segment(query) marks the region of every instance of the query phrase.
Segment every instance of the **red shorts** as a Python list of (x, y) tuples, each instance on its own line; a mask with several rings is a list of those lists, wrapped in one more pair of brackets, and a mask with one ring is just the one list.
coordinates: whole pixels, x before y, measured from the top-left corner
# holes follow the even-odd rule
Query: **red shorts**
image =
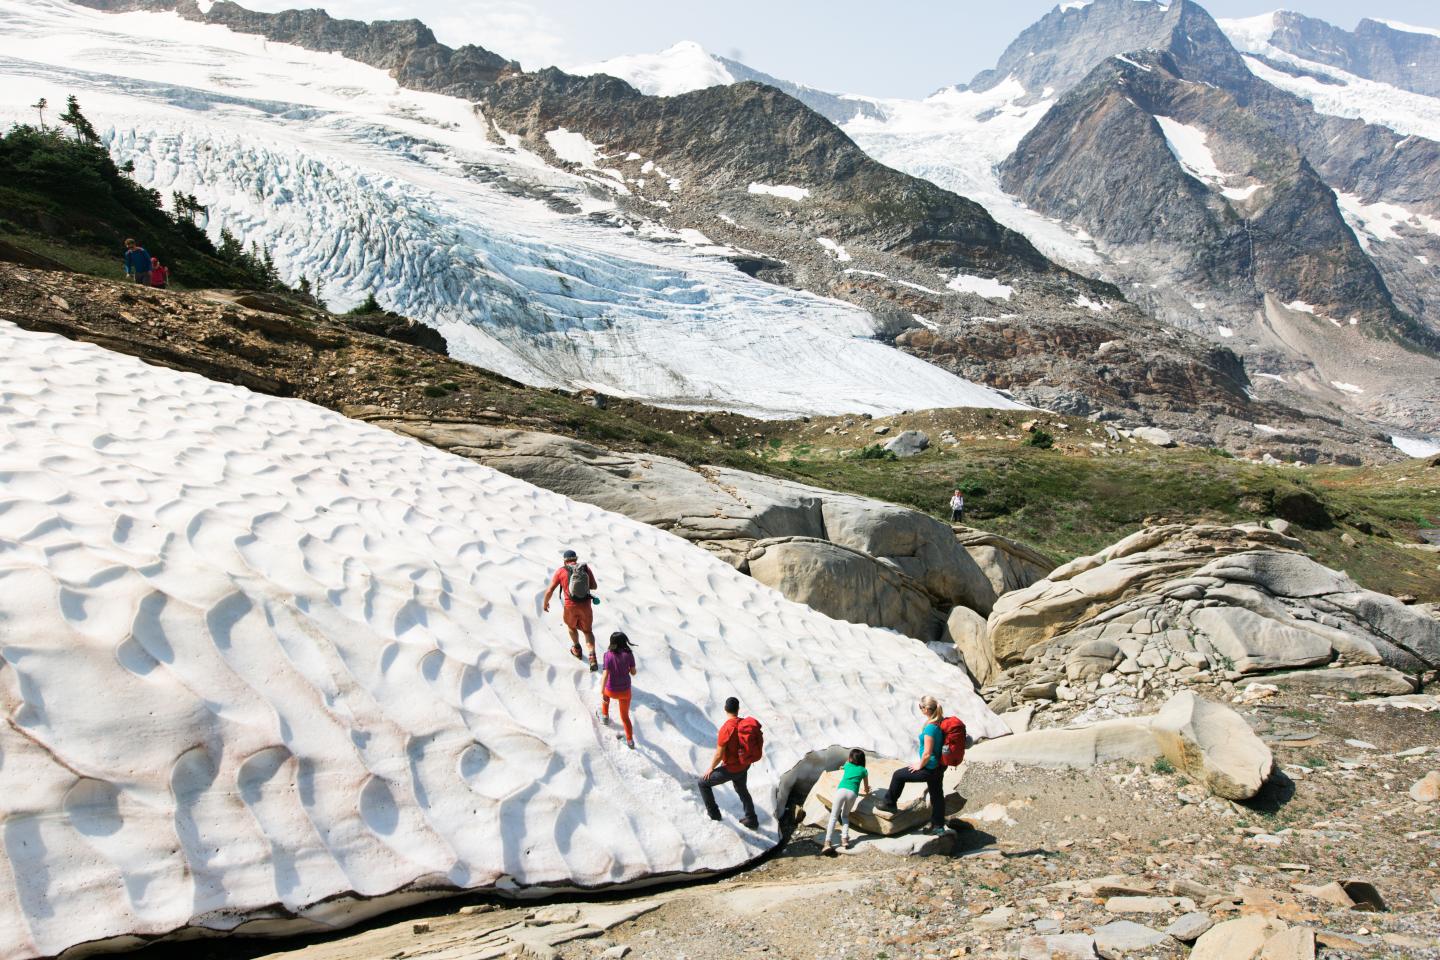
[(592, 604), (588, 603), (564, 603), (563, 620), (566, 627), (590, 634), (593, 630), (593, 611)]

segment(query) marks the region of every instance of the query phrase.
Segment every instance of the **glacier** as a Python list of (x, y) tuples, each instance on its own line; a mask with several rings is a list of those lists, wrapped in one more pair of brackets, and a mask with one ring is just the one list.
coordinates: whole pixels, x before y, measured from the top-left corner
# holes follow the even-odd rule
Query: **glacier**
[(751, 279), (698, 236), (636, 226), (615, 214), (614, 197), (625, 185), (595, 171), (566, 172), (548, 165), (459, 99), (401, 89), (385, 72), (355, 62), (184, 20), (173, 13), (102, 13), (55, 0), (0, 0), (0, 71), (9, 91), (0, 119), (34, 121), (21, 104), (76, 94), (118, 162), (133, 161), (137, 180), (162, 192), (190, 192), (209, 208), (208, 228), (216, 237), (222, 228), (270, 249), (286, 278), (319, 280), (328, 302), (343, 310), (373, 293), (384, 306), (438, 328), (457, 357), (538, 387), (586, 388), (669, 406), (729, 410), (767, 417), (970, 406), (1013, 408), (1019, 404), (878, 342), (876, 320), (855, 306)]
[[(776, 815), (798, 773), (812, 774), (853, 746), (901, 758), (914, 749), (916, 695), (931, 692), (979, 738), (1007, 733), (964, 674), (909, 637), (830, 619), (777, 593), (678, 537), (302, 401), (263, 396), (85, 344), (0, 324), (0, 711), (0, 960), (32, 960), (82, 945), (127, 946), (180, 931), (266, 934), (337, 927), (398, 904), (463, 889), (583, 888), (721, 870), (746, 863), (778, 843)], [(600, 581), (599, 634), (622, 628), (636, 641), (635, 752), (596, 719), (599, 678), (570, 655), (558, 612), (541, 613), (540, 595), (566, 546), (592, 561)], [(766, 753), (749, 778), (762, 821), (756, 831), (737, 828), (738, 799), (722, 791), (727, 820), (710, 822), (692, 782), (711, 754), (723, 700), (733, 693), (766, 727)]]

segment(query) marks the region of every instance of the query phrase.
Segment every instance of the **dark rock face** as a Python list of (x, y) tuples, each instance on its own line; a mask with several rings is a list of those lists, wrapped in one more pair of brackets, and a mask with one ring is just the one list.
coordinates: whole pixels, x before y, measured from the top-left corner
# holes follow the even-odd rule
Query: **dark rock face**
[(1303, 59), (1339, 68), (1355, 75), (1430, 96), (1440, 96), (1440, 36), (1401, 30), (1371, 19), (1363, 19), (1352, 33), (1324, 21), (1286, 10), (1275, 13), (1275, 31), (1269, 40), (1273, 45)]
[(1168, 6), (1134, 0), (1096, 0), (1083, 8), (1063, 9), (1058, 7), (1021, 33), (1002, 55), (995, 68), (978, 74), (968, 87), (987, 91), (1012, 75), (1035, 95), (1047, 88), (1062, 92), (1083, 81), (1098, 63), (1110, 57), (1145, 50), (1169, 50), (1188, 59), (1205, 58), (1210, 74), (1238, 83), (1251, 75), (1208, 12), (1189, 0), (1175, 0)]
[[(1127, 256), (1152, 256), (1163, 250), (1176, 276), (1194, 288), (1224, 288), (1242, 310), (1253, 310), (1268, 293), (1286, 302), (1302, 300), (1329, 314), (1387, 322), (1393, 311), (1385, 285), (1337, 208), (1333, 193), (1292, 145), (1255, 120), (1225, 90), (1185, 81), (1170, 54), (1138, 54), (1106, 61), (1061, 99), (1002, 165), (1002, 184), (1035, 208), (1078, 224)], [(1235, 183), (1249, 183), (1255, 190), (1241, 201), (1198, 179), (1176, 158), (1156, 117), (1166, 117), (1206, 132), (1206, 146)]]

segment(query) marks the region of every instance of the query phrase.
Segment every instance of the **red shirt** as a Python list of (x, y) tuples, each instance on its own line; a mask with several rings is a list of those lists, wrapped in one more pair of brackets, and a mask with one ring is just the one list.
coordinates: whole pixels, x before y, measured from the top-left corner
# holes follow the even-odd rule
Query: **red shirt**
[(153, 286), (159, 287), (165, 285), (168, 281), (168, 269), (162, 265), (156, 265), (151, 268), (150, 284)]
[[(570, 596), (568, 585), (570, 574), (568, 566), (563, 565), (555, 572), (551, 582), (552, 587), (558, 586), (561, 592), (564, 604), (568, 606), (577, 604)], [(592, 591), (598, 587), (597, 581), (592, 569), (586, 565), (586, 571), (589, 577), (590, 585)], [(583, 603), (589, 603), (588, 599)]]
[(717, 736), (717, 746), (723, 747), (722, 766), (727, 772), (736, 773), (743, 771), (747, 766), (740, 760), (740, 745), (737, 730), (740, 720), (732, 717), (725, 722), (720, 729)]

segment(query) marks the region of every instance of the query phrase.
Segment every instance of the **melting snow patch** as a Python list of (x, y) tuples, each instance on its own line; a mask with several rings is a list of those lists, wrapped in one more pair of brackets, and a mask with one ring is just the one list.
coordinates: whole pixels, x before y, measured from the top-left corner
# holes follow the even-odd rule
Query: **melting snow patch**
[(1232, 328), (1224, 325), (1217, 325), (1217, 331), (1222, 338), (1230, 338), (1234, 336), (1234, 332)]
[(1208, 184), (1215, 184), (1223, 180), (1225, 176), (1219, 169), (1208, 146), (1206, 132), (1196, 127), (1185, 124), (1168, 117), (1156, 116), (1155, 119), (1161, 128), (1171, 151), (1183, 168), (1192, 176)]
[(1271, 380), (1282, 383), (1289, 383), (1285, 376), (1266, 373), (1257, 372), (1255, 376)]
[(1152, 72), (1152, 67), (1141, 64), (1123, 55), (1116, 55), (1114, 58), (1120, 61), (1147, 73)]
[(798, 202), (807, 199), (810, 195), (810, 190), (802, 187), (783, 185), (774, 185), (751, 182), (748, 187), (749, 194), (774, 196)]
[(917, 322), (928, 329), (934, 331), (938, 331), (939, 328), (937, 324), (921, 316), (921, 315), (912, 313), (912, 318)]
[(1296, 300), (1284, 305), (1286, 309), (1296, 312), (1306, 313), (1312, 315), (1316, 314), (1316, 308), (1305, 301), (1300, 300)]
[(596, 162), (600, 155), (598, 147), (592, 143), (581, 133), (569, 131), (563, 127), (546, 133), (545, 137), (551, 148), (559, 159), (590, 169), (596, 169)]
[(1003, 299), (1009, 301), (1014, 291), (1014, 287), (1002, 283), (995, 279), (963, 274), (959, 274), (947, 282), (946, 288), (955, 292), (976, 294), (989, 299)]
[(1440, 441), (1429, 439), (1415, 438), (1397, 435), (1391, 437), (1392, 446), (1411, 457), (1419, 458), (1428, 457), (1440, 453)]
[[(1260, 432), (1268, 434), (1278, 434), (1282, 432), (1281, 429), (1262, 424), (1252, 424), (1253, 428)], [(1275, 378), (1279, 380), (1284, 378)], [(1271, 375), (1262, 375), (1265, 376), (1273, 376)]]
[(1365, 393), (1364, 389), (1356, 385), (1337, 381), (1331, 381), (1331, 385), (1335, 388), (1343, 392), (1356, 395)]
[(1110, 306), (1102, 301), (1095, 301), (1082, 294), (1072, 301), (1073, 305), (1085, 308), (1097, 313), (1110, 309)]
[(1248, 200), (1257, 192), (1265, 186), (1264, 184), (1254, 184), (1241, 188), (1226, 188), (1221, 191), (1222, 195), (1228, 199), (1239, 201), (1244, 201)]
[(1368, 250), (1368, 240), (1372, 238), (1377, 241), (1384, 242), (1397, 239), (1396, 228), (1401, 225), (1440, 236), (1440, 219), (1411, 211), (1400, 205), (1385, 202), (1367, 203), (1359, 196), (1336, 191), (1336, 198), (1344, 219), (1350, 225), (1362, 247)]
[(816, 242), (826, 249), (833, 257), (838, 262), (849, 262), (852, 258), (843, 246), (828, 238), (817, 238)]
[[(77, 943), (262, 921), (273, 934), (284, 915), (306, 928), (351, 923), (385, 906), (355, 900), (396, 892), (395, 905), (456, 888), (596, 886), (736, 867), (772, 848), (791, 773), (820, 759), (814, 752), (836, 742), (898, 757), (913, 749), (914, 691), (930, 691), (979, 738), (1008, 733), (973, 690), (965, 673), (904, 636), (832, 619), (784, 597), (666, 531), (553, 494), (473, 462), (301, 401), (263, 396), (52, 335), (25, 332), (0, 323), (0, 446), (5, 452), (6, 508), (0, 515), (6, 705), (26, 722), (0, 725), (6, 787), (0, 794), (8, 857), (0, 882), (7, 959), (61, 955)], [(629, 750), (595, 719), (598, 680), (568, 654), (558, 611), (542, 616), (537, 598), (568, 545), (585, 551), (606, 591), (602, 625), (640, 639), (638, 750)], [(749, 773), (760, 829), (738, 829), (736, 794), (719, 790), (726, 822), (710, 822), (693, 788), (728, 693), (772, 729), (765, 756)]]

